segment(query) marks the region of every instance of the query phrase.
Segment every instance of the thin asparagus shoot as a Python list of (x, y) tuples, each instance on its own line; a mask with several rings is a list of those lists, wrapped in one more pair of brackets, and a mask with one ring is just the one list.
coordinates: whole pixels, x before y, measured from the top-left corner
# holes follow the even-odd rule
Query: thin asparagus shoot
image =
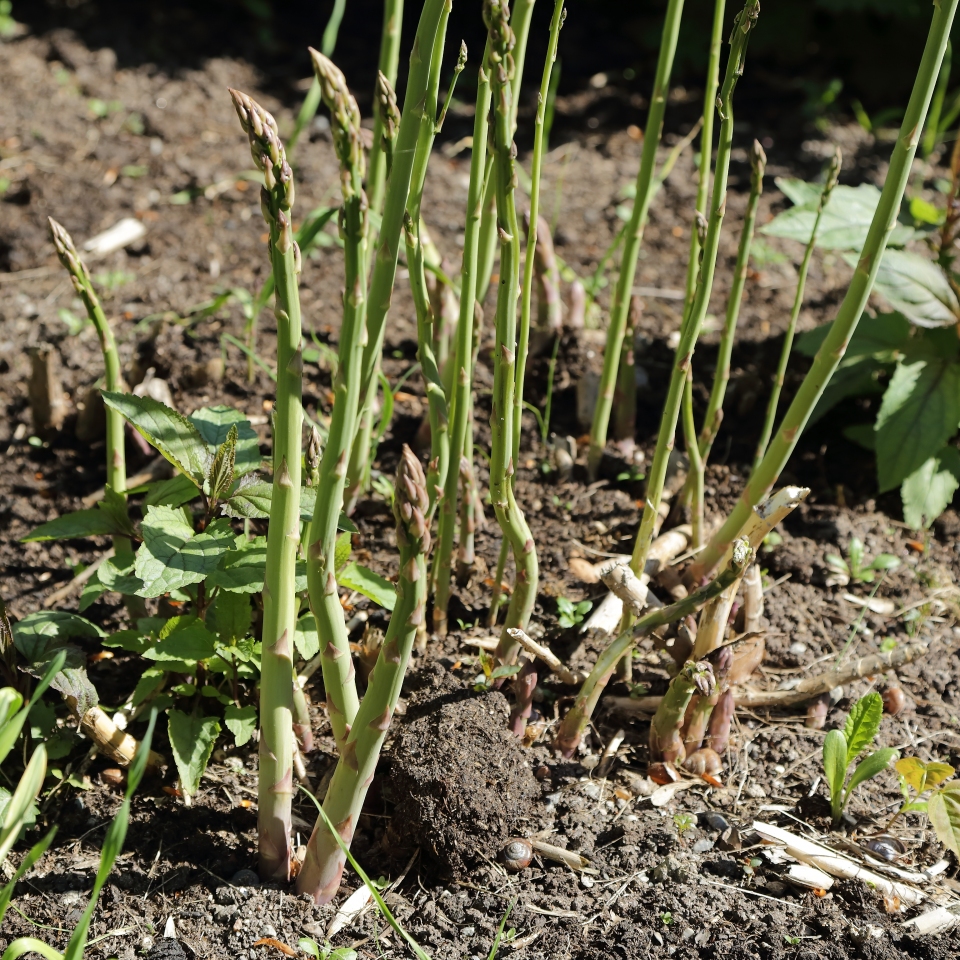
[[(341, 748), (340, 756), (323, 803), (323, 809), (345, 844), (350, 845), (368, 789), (372, 782), (382, 746), (400, 695), (402, 684), (418, 629), (424, 622), (427, 585), (425, 557), (429, 551), (430, 541), (426, 480), (419, 462), (408, 446), (404, 446), (396, 478), (394, 509), (400, 558), (397, 598), (385, 639), (349, 735)], [(323, 821), (319, 818), (308, 843), (306, 858), (297, 880), (298, 892), (312, 895), (317, 904), (330, 902), (339, 888), (346, 857)]]
[(509, 12), (504, 0), (484, 0), (484, 19), (489, 31), (492, 66), (493, 137), (500, 262), (495, 331), (493, 404), (491, 419), (490, 496), (503, 535), (509, 541), (517, 569), (515, 584), (507, 614), (505, 628), (496, 652), (501, 663), (511, 663), (520, 647), (505, 631), (511, 627), (526, 628), (536, 597), (539, 574), (535, 545), (521, 509), (514, 496), (512, 480), (516, 464), (513, 453), (515, 441), (514, 433), (517, 343), (517, 299), (519, 287), (519, 228), (515, 199), (516, 174), (511, 112), (514, 36), (508, 20)]
[(633, 207), (625, 236), (620, 268), (609, 325), (599, 392), (590, 433), (590, 447), (588, 467), (591, 479), (595, 479), (606, 442), (618, 368), (632, 289), (650, 202), (652, 198), (657, 149), (660, 142), (668, 90), (684, 3), (680, 0), (668, 0), (654, 84), (647, 121)]
[[(393, 152), (390, 178), (386, 185), (380, 228), (369, 286), (369, 303), (366, 316), (366, 337), (360, 371), (360, 415), (357, 424), (365, 424), (374, 406), (379, 383), (380, 364), (387, 318), (392, 301), (401, 236), (422, 118), (427, 108), (427, 90), (430, 77), (432, 54), (439, 28), (445, 30), (448, 0), (425, 0), (411, 52), (405, 96)], [(369, 441), (362, 436), (350, 440), (361, 448), (352, 456), (348, 487), (351, 491), (364, 479), (356, 474), (365, 471)]]
[[(492, 163), (482, 146), (487, 143), (491, 93), (491, 46), (488, 38), (478, 76), (472, 152), (464, 235), (464, 249), (461, 272), (460, 304), (454, 351), (453, 390), (450, 405), (450, 444), (451, 458), (467, 457), (466, 443), (471, 419), (475, 312), (477, 308), (478, 265), (484, 192)], [(438, 546), (435, 554), (433, 628), (438, 637), (446, 635), (455, 521), (457, 516), (458, 471), (448, 470), (438, 518)]]
[(572, 756), (604, 690), (619, 660), (630, 651), (639, 639), (656, 628), (680, 620), (698, 610), (704, 603), (721, 594), (726, 587), (741, 575), (752, 553), (745, 540), (735, 552), (731, 564), (712, 581), (674, 604), (656, 609), (645, 615), (608, 645), (600, 655), (559, 728), (556, 744), (566, 758)]
[[(445, 41), (446, 27), (453, 0), (448, 0), (444, 7), (432, 50), (425, 105), (421, 116), (413, 169), (404, 220), (404, 230), (411, 289), (417, 318), (418, 357), (424, 379), (428, 403), (428, 416), (431, 434), (431, 457), (428, 469), (427, 485), (429, 500), (428, 523), (432, 519), (438, 496), (442, 491), (450, 461), (447, 400), (434, 348), (434, 326), (439, 319), (433, 315), (426, 283), (424, 250), (421, 240), (421, 208), (427, 170), (438, 126), (438, 104), (440, 77)], [(466, 60), (466, 46), (462, 43), (455, 74), (460, 75)]]
[(721, 337), (711, 391), (699, 437), (700, 453), (705, 465), (722, 420), (725, 395), (730, 376), (730, 365), (735, 334), (748, 270), (759, 199), (762, 193), (766, 156), (759, 141), (754, 139), (750, 155), (751, 175), (751, 186), (739, 243), (732, 284), (727, 303), (724, 326)]
[(688, 367), (686, 380), (683, 389), (682, 408), (683, 428), (691, 487), (691, 527), (692, 531), (691, 546), (697, 551), (703, 544), (704, 503), (704, 464), (700, 454), (694, 417), (692, 393), (693, 378), (692, 367)]
[(269, 231), (269, 250), (275, 283), (275, 314), (277, 322), (277, 386), (273, 435), (273, 492), (268, 528), (266, 569), (263, 597), (258, 813), (260, 876), (286, 882), (290, 877), (293, 744), (293, 643), (298, 605), (294, 584), (300, 533), (300, 503), (302, 431), (302, 349), (299, 295), (300, 252), (293, 237), (292, 210), (294, 199), (293, 175), (273, 117), (248, 96), (231, 88), (230, 93), (243, 129), (247, 132), (254, 161), (263, 174), (265, 184), (261, 192), (261, 209)]
[(798, 274), (797, 286), (790, 316), (767, 408), (763, 427), (753, 463), (753, 470), (759, 465), (767, 448), (773, 429), (779, 398), (791, 352), (797, 322), (802, 305), (806, 280), (816, 240), (823, 211), (838, 180), (842, 161), (840, 148), (837, 147), (827, 172), (826, 181), (820, 196), (810, 237), (806, 246)]
[(832, 326), (759, 464), (752, 474), (737, 503), (723, 524), (715, 533), (698, 560), (698, 571), (712, 571), (748, 519), (754, 505), (760, 503), (772, 488), (791, 455), (811, 413), (842, 358), (866, 306), (889, 235), (895, 224), (956, 11), (959, 0), (940, 0), (935, 4), (931, 25), (911, 95), (891, 158), (885, 183), (852, 280)]
[(632, 294), (618, 370), (613, 413), (613, 438), (618, 441), (634, 441), (636, 432), (636, 384), (635, 341), (636, 329), (643, 312), (643, 300)]
[(709, 219), (702, 247), (701, 260), (694, 301), (682, 325), (651, 467), (647, 475), (647, 485), (644, 509), (631, 560), (631, 567), (638, 575), (643, 569), (655, 532), (670, 453), (672, 449), (688, 370), (710, 298), (725, 207), (734, 120), (733, 109), (733, 93), (743, 70), (748, 40), (759, 14), (759, 0), (748, 0), (736, 19), (730, 41), (731, 46), (724, 79), (717, 102), (721, 123)]
[[(381, 94), (381, 77), (392, 90), (397, 79), (404, 0), (384, 0), (384, 10), (378, 68), (378, 78), (375, 87), (375, 99)], [(367, 191), (369, 208), (377, 214), (381, 212), (384, 196), (384, 187), (390, 171), (391, 158), (386, 151), (387, 140), (392, 144), (393, 138), (388, 138), (384, 119), (390, 115), (378, 110), (374, 113), (373, 145), (368, 162)], [(394, 109), (397, 104), (394, 97)]]
[(337, 372), (333, 385), (334, 399), (326, 449), (320, 462), (315, 509), (307, 539), (308, 602), (316, 620), (329, 717), (336, 742), (342, 747), (358, 707), (354, 668), (336, 580), (335, 557), (337, 526), (342, 505), (348, 455), (354, 436), (360, 393), (360, 365), (363, 347), (366, 294), (367, 200), (363, 189), (364, 155), (361, 139), (359, 110), (340, 70), (321, 53), (311, 48), (310, 53), (323, 98), (331, 114), (335, 150), (340, 164), (342, 201), (339, 222), (344, 243), (345, 283)]
[[(709, 194), (713, 138), (713, 130), (716, 95), (719, 82), (719, 70), (723, 33), (723, 22), (726, 0), (715, 0), (713, 20), (704, 95), (701, 132), (699, 172), (695, 210), (704, 215)], [(697, 232), (692, 230), (685, 293), (685, 308), (689, 309), (693, 302), (699, 258), (700, 242)]]
[[(372, 404), (365, 404), (360, 411), (356, 436), (351, 448), (344, 495), (344, 510), (348, 515), (352, 513), (361, 494), (369, 485), (370, 460), (372, 453), (373, 424), (375, 411)], [(400, 115), (393, 86), (385, 73), (379, 72), (375, 96), (376, 115), (380, 128), (380, 145), (384, 160), (386, 176), (390, 175), (400, 120)], [(379, 363), (376, 370), (379, 375)]]
[[(104, 381), (106, 391), (122, 393), (125, 389), (122, 377), (120, 360), (114, 335), (92, 283), (88, 269), (80, 257), (68, 232), (55, 220), (48, 218), (49, 229), (60, 262), (68, 272), (75, 291), (83, 302), (88, 316), (96, 329), (104, 361)], [(117, 493), (125, 496), (126, 477), (124, 420), (121, 414), (112, 407), (106, 406), (107, 484)], [(131, 552), (130, 540), (125, 537), (113, 537), (114, 550), (118, 555)]]

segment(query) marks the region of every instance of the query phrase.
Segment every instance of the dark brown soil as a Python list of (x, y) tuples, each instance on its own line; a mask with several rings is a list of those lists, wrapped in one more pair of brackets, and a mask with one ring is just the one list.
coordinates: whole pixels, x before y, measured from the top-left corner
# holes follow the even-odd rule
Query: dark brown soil
[[(454, 598), (451, 637), (431, 650), (405, 690), (407, 714), (390, 742), (353, 848), (372, 876), (403, 877), (386, 899), (407, 929), (436, 960), (486, 956), (505, 911), (515, 932), (499, 954), (538, 958), (675, 957), (873, 958), (954, 956), (958, 935), (915, 939), (869, 887), (845, 882), (822, 898), (786, 886), (748, 832), (754, 818), (825, 825), (803, 802), (818, 776), (821, 733), (805, 728), (798, 713), (740, 711), (721, 790), (698, 784), (661, 809), (630, 792), (623, 771), (645, 769), (647, 725), (600, 711), (576, 760), (559, 762), (544, 738), (525, 749), (502, 732), (507, 702), (500, 693), (472, 691), (479, 670), (471, 640), (482, 636), (499, 539), (492, 516), (478, 539), (480, 574)], [(179, 410), (227, 402), (256, 419), (266, 451), (271, 379), (258, 368), (248, 384), (245, 357), (221, 335), (242, 337), (243, 317), (235, 303), (203, 318), (190, 313), (219, 289), (257, 289), (267, 271), (256, 193), (236, 178), (250, 160), (224, 88), (236, 85), (260, 97), (255, 71), (235, 60), (214, 60), (171, 77), (151, 67), (118, 68), (109, 48), (93, 52), (64, 32), (0, 45), (0, 174), (11, 181), (0, 203), (0, 417), (0, 575), (11, 615), (23, 616), (106, 548), (106, 543), (20, 544), (32, 526), (72, 509), (103, 484), (103, 441), (77, 442), (74, 421), (102, 366), (92, 330), (70, 337), (58, 310), (81, 314), (47, 240), (46, 216), (57, 216), (79, 242), (131, 215), (148, 227), (141, 246), (94, 263), (94, 273), (114, 274), (105, 299), (131, 386), (151, 367), (169, 382)], [(772, 687), (827, 665), (850, 645), (862, 654), (918, 634), (936, 640), (929, 658), (898, 670), (908, 707), (883, 723), (882, 743), (960, 766), (956, 605), (960, 519), (950, 510), (919, 543), (903, 525), (896, 496), (875, 497), (873, 460), (841, 437), (839, 415), (806, 435), (782, 480), (811, 486), (811, 498), (785, 524), (783, 543), (764, 553), (768, 655), (756, 682)], [(159, 946), (169, 917), (188, 956), (252, 959), (280, 955), (259, 938), (322, 940), (336, 906), (321, 907), (241, 872), (255, 869), (256, 752), (225, 747), (217, 752), (191, 808), (148, 781), (135, 799), (129, 837), (96, 913), (89, 957), (132, 958)], [(538, 469), (546, 455), (528, 417), (517, 488), (538, 545), (543, 575), (534, 620), (554, 650), (577, 669), (591, 665), (601, 642), (557, 626), (557, 598), (598, 600), (603, 591), (579, 582), (567, 565), (572, 555), (627, 552), (639, 520), (641, 485), (620, 479), (614, 457), (600, 483), (554, 482)], [(80, 747), (67, 759), (91, 789), (63, 788), (42, 804), (41, 822), (60, 825), (56, 844), (19, 888), (0, 940), (35, 934), (62, 949), (86, 902), (105, 829), (120, 799), (99, 777), (106, 761), (84, 762)], [(787, 261), (766, 260), (749, 279), (725, 422), (708, 478), (709, 516), (718, 518), (740, 493), (793, 295), (795, 249), (767, 240)], [(624, 133), (586, 133), (555, 148), (545, 162), (544, 209), (563, 194), (555, 231), (558, 253), (575, 273), (589, 277), (618, 226), (618, 193), (636, 174), (640, 144)], [(637, 442), (650, 453), (680, 314), (670, 292), (683, 286), (694, 179), (687, 153), (652, 210), (637, 282), (645, 291)], [(726, 219), (735, 226), (745, 201), (749, 136), (763, 136), (772, 174), (814, 175), (827, 148), (814, 134), (795, 151), (798, 121), (785, 116), (782, 129), (740, 129)], [(869, 554), (892, 552), (903, 564), (884, 579), (877, 595), (921, 612), (918, 620), (865, 614), (843, 595), (867, 596), (867, 585), (827, 586), (826, 553), (842, 552), (855, 533)], [(431, 164), (424, 214), (441, 251), (457, 260), (469, 160), (437, 153)], [(28, 346), (51, 342), (60, 358), (69, 411), (61, 432), (31, 444)], [(304, 262), (304, 323), (322, 342), (336, 344), (343, 258), (332, 244)], [(602, 349), (588, 330), (563, 339), (554, 398), (554, 430), (579, 437), (575, 384)], [(318, 126), (297, 154), (298, 210), (335, 202), (339, 183), (329, 135)], [(356, 557), (387, 575), (395, 573), (396, 553), (389, 510), (373, 495), (357, 508)], [(591, 861), (587, 874), (541, 858), (514, 875), (496, 861), (501, 842), (516, 832), (580, 852)], [(839, 258), (816, 257), (800, 329), (830, 319), (849, 275)], [(416, 359), (412, 306), (401, 268), (383, 364), (393, 381)], [(407, 381), (377, 466), (389, 473), (403, 442), (412, 442), (425, 409), (417, 377)], [(371, 910), (335, 938), (366, 956), (404, 956), (407, 948)], [(860, 791), (850, 807), (860, 834), (875, 832), (899, 802), (895, 779), (887, 774)], [(852, 183), (882, 175), (887, 148), (857, 129), (836, 128)], [(92, 664), (91, 675), (105, 704), (122, 704), (139, 675), (133, 656)], [(336, 757), (328, 723), (318, 707), (310, 778), (320, 784)], [(741, 849), (721, 849), (716, 818), (679, 831), (674, 814), (712, 812), (743, 830)], [(329, 414), (329, 370), (310, 364), (303, 398), (311, 414)], [(547, 676), (537, 692), (537, 708), (549, 725), (562, 714), (571, 691)], [(930, 832), (910, 821), (908, 865), (929, 866), (941, 853)], [(661, 653), (644, 649), (634, 679), (661, 693), (669, 679)], [(698, 413), (703, 409), (716, 344), (716, 322), (696, 355)], [(712, 313), (721, 315), (736, 246), (736, 229), (725, 234)], [(627, 737), (608, 780), (591, 775), (598, 754), (621, 725)], [(478, 375), (478, 447), (485, 445), (491, 372), (482, 362)], [(882, 677), (846, 687), (827, 719), (834, 727), (853, 701)], [(528, 371), (528, 400), (543, 405), (546, 361), (541, 358)], [(262, 319), (260, 354), (269, 365), (275, 337), (268, 311)], [(770, 180), (761, 208), (761, 223), (784, 202)], [(302, 841), (312, 828), (313, 809), (304, 801), (294, 823)], [(110, 627), (121, 611), (102, 601), (88, 615)], [(262, 97), (289, 130), (291, 106)], [(789, 394), (804, 370), (797, 364), (787, 382)], [(91, 100), (107, 104), (107, 116), (97, 118)], [(572, 97), (559, 108), (583, 111)], [(348, 873), (344, 896), (358, 884)]]

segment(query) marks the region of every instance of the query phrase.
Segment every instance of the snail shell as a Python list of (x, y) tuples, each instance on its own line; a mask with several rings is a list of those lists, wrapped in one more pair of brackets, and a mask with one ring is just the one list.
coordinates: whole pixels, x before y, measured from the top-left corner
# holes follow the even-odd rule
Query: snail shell
[(649, 765), (648, 770), (648, 778), (657, 784), (662, 785), (675, 782), (679, 780), (679, 775), (673, 764), (666, 762), (657, 762)]
[(722, 762), (720, 757), (712, 748), (701, 748), (690, 755), (683, 763), (683, 767), (686, 771), (700, 776), (707, 775), (716, 777), (722, 770)]
[(880, 835), (864, 842), (863, 846), (872, 853), (889, 862), (893, 861), (900, 857), (906, 852), (906, 848), (902, 842), (897, 838), (889, 835)]
[(510, 838), (502, 848), (500, 858), (506, 868), (512, 871), (519, 871), (529, 866), (533, 856), (533, 850), (531, 844), (524, 838)]
[(897, 685), (889, 685), (881, 694), (883, 705), (883, 712), (893, 716), (897, 715), (904, 709), (906, 698), (902, 688)]

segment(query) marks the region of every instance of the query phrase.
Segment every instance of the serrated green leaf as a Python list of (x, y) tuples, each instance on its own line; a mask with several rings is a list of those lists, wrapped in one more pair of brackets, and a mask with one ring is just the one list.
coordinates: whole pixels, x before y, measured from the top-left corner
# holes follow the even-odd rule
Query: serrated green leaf
[(252, 621), (252, 615), (249, 597), (243, 593), (223, 591), (219, 593), (207, 616), (207, 624), (217, 632), (221, 642), (228, 645), (246, 636), (250, 629)]
[[(241, 482), (230, 496), (221, 506), (221, 514), (241, 519), (265, 519), (269, 517), (272, 500), (272, 483), (259, 479), (247, 478), (246, 482)], [(303, 486), (300, 492), (300, 520), (311, 521), (315, 508), (316, 488)], [(338, 521), (338, 530), (354, 533), (358, 532), (358, 527), (341, 511)]]
[[(856, 702), (851, 709), (846, 721), (843, 732), (847, 744), (846, 767), (855, 760), (873, 741), (879, 731), (882, 719), (883, 707), (882, 699), (879, 693), (871, 692)], [(851, 541), (851, 555), (853, 552), (853, 541)]]
[(392, 583), (373, 571), (366, 567), (355, 563), (351, 563), (338, 573), (337, 579), (339, 584), (345, 588), (359, 592), (380, 606), (392, 612), (396, 602), (396, 588)]
[(901, 491), (905, 522), (914, 529), (928, 528), (950, 504), (960, 484), (960, 453), (955, 447), (945, 446), (937, 454), (926, 461), (902, 482)]
[(898, 760), (895, 765), (896, 772), (903, 778), (904, 782), (908, 785), (918, 794), (923, 791), (926, 780), (926, 764), (917, 757), (906, 757)]
[(144, 506), (159, 506), (163, 505), (175, 508), (187, 503), (200, 496), (200, 490), (190, 479), (181, 473), (172, 478), (151, 484), (144, 500)]
[(102, 640), (103, 646), (109, 648), (117, 648), (136, 653), (141, 654), (154, 642), (151, 638), (143, 636), (140, 630), (128, 629), (112, 634)]
[[(844, 361), (867, 357), (892, 357), (895, 351), (903, 349), (910, 337), (910, 324), (900, 313), (879, 313), (874, 317), (864, 316), (861, 320), (850, 339), (844, 354)], [(814, 357), (834, 324), (829, 322), (797, 336), (795, 350), (805, 356)]]
[(67, 513), (35, 528), (20, 542), (39, 542), (62, 539), (77, 539), (95, 536), (111, 535), (114, 531), (111, 519), (96, 508)]
[(162, 688), (167, 675), (167, 671), (159, 667), (150, 667), (141, 674), (132, 696), (132, 702), (134, 706), (138, 706)]
[(871, 356), (841, 362), (820, 397), (809, 420), (809, 424), (815, 423), (840, 402), (852, 396), (859, 397), (883, 393), (883, 387), (879, 380), (879, 374), (891, 365), (874, 360)]
[(151, 398), (104, 391), (103, 396), (106, 405), (118, 411), (136, 430), (170, 462), (195, 482), (198, 487), (202, 487), (212, 458), (209, 448), (195, 425), (174, 410)]
[(238, 707), (233, 703), (225, 707), (224, 716), (224, 723), (228, 730), (234, 735), (236, 746), (240, 747), (248, 743), (257, 727), (257, 711), (253, 705)]
[(855, 769), (846, 790), (845, 802), (850, 797), (857, 786), (876, 776), (891, 765), (899, 755), (897, 750), (893, 748), (882, 748), (867, 756)]
[(41, 611), (27, 615), (13, 626), (14, 645), (25, 661), (24, 669), (33, 676), (42, 677), (47, 673), (50, 664), (61, 652), (66, 656), (62, 668), (52, 679), (50, 685), (64, 696), (73, 697), (77, 702), (77, 708), (81, 715), (98, 703), (98, 694), (87, 676), (85, 652), (77, 645), (69, 643), (69, 639), (77, 637), (101, 638), (105, 635), (101, 629), (82, 617), (62, 611)]
[[(871, 184), (862, 184), (856, 187), (841, 185), (835, 187), (824, 209), (817, 234), (816, 246), (825, 250), (845, 250), (860, 251), (864, 244), (881, 195), (880, 190)], [(812, 234), (821, 187), (807, 183), (808, 190), (801, 193), (799, 187), (790, 186), (797, 198), (807, 195), (810, 199), (781, 213), (760, 229), (761, 233), (807, 244)], [(902, 246), (915, 236), (916, 230), (898, 223), (890, 234), (889, 246)], [(808, 188), (816, 189), (816, 198)]]
[(202, 621), (195, 621), (163, 638), (144, 652), (143, 655), (146, 659), (168, 664), (172, 662), (194, 663), (214, 655), (216, 648), (216, 638)]
[(827, 733), (823, 745), (823, 762), (825, 778), (830, 789), (831, 803), (836, 819), (839, 815), (847, 766), (847, 743), (842, 731), (832, 730)]
[(224, 498), (229, 491), (234, 479), (238, 435), (236, 424), (232, 424), (223, 443), (217, 448), (209, 480), (210, 497), (218, 501)]
[(106, 484), (104, 490), (104, 498), (97, 503), (97, 508), (108, 517), (118, 534), (130, 537), (136, 536), (136, 529), (129, 517), (126, 498), (112, 488), (110, 484)]
[(960, 782), (951, 782), (946, 784), (929, 799), (927, 810), (929, 819), (941, 843), (960, 858)]
[(219, 448), (226, 440), (231, 428), (237, 428), (237, 438), (234, 468), (234, 476), (239, 477), (259, 469), (261, 462), (258, 437), (246, 416), (239, 411), (227, 406), (220, 405), (212, 408), (204, 408), (197, 411), (188, 418), (211, 448)]
[(215, 520), (201, 533), (195, 534), (178, 511), (166, 506), (149, 507), (142, 524), (144, 541), (136, 555), (135, 573), (144, 583), (137, 595), (144, 597), (155, 597), (203, 580), (215, 570), (221, 559), (234, 544), (234, 535), (228, 521), (224, 519)]
[(172, 708), (168, 713), (168, 735), (179, 775), (183, 794), (192, 796), (197, 792), (202, 775), (208, 763), (220, 731), (220, 725), (217, 719), (212, 717), (194, 717)]
[(315, 618), (311, 612), (306, 612), (297, 621), (294, 640), (295, 647), (300, 658), (308, 662), (319, 652), (319, 636)]
[(99, 583), (106, 590), (118, 592), (124, 595), (135, 595), (143, 586), (142, 580), (134, 574), (134, 563), (122, 569), (117, 564), (115, 559), (109, 559), (101, 563), (96, 575)]
[[(912, 323), (920, 327), (933, 328), (955, 325), (960, 317), (960, 304), (943, 271), (931, 261), (913, 252), (889, 249), (884, 252), (877, 274), (873, 291), (878, 294)], [(847, 257), (848, 264), (855, 265), (856, 257)]]
[(813, 205), (818, 203), (824, 184), (806, 182), (797, 178), (777, 177), (773, 179), (778, 189), (796, 206)]
[[(241, 547), (229, 550), (222, 558), (216, 570), (212, 572), (208, 578), (208, 586), (218, 586), (223, 590), (244, 593), (254, 593), (262, 591), (264, 582), (266, 559), (266, 537), (257, 537), (244, 543)], [(306, 563), (299, 560), (296, 566), (294, 590), (299, 594), (307, 589)]]
[(335, 545), (335, 549), (334, 568), (338, 575), (346, 566), (349, 561), (352, 550), (352, 539), (349, 533), (346, 532), (338, 534)]
[(941, 450), (955, 433), (960, 422), (960, 366), (952, 356), (907, 356), (897, 366), (883, 399), (876, 423), (878, 480), (881, 492), (895, 488)]

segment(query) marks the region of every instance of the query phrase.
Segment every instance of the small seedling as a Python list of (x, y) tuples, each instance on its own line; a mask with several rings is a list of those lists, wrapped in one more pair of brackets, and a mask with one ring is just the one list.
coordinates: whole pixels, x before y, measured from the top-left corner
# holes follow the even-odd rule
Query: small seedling
[(828, 565), (834, 572), (848, 581), (852, 580), (867, 583), (872, 583), (878, 573), (883, 573), (897, 568), (900, 564), (900, 560), (891, 554), (883, 553), (877, 555), (869, 564), (865, 564), (865, 555), (863, 542), (858, 537), (851, 537), (848, 548), (846, 561), (837, 554), (828, 554), (825, 558)]
[(887, 831), (899, 817), (910, 812), (926, 814), (941, 843), (960, 857), (960, 780), (951, 779), (956, 771), (950, 764), (933, 761), (927, 763), (915, 757), (906, 757), (897, 761), (895, 767), (905, 802), (887, 824)]
[(581, 601), (575, 604), (564, 596), (557, 599), (558, 617), (558, 622), (561, 628), (566, 629), (574, 627), (583, 621), (586, 615), (592, 609), (593, 603), (587, 600)]
[(660, 919), (664, 925), (668, 925), (672, 924), (673, 920), (672, 913), (667, 911), (660, 913)]
[(308, 937), (301, 937), (298, 942), (298, 946), (301, 953), (319, 960), (356, 960), (358, 955), (356, 951), (348, 947), (333, 948), (327, 941), (321, 946), (315, 941)]
[(474, 682), (474, 691), (481, 692), (492, 689), (495, 682), (500, 679), (515, 676), (521, 667), (517, 664), (497, 666), (495, 659), (484, 651), (480, 651), (478, 662), (483, 674), (477, 676)]
[(645, 479), (645, 474), (637, 465), (632, 465), (629, 469), (618, 474), (616, 479), (621, 482), (639, 482)]
[(693, 815), (686, 813), (678, 813), (673, 816), (673, 821), (677, 829), (678, 836), (682, 837), (685, 832), (691, 829), (695, 826), (696, 820)]
[(857, 702), (850, 711), (843, 730), (831, 730), (825, 738), (823, 748), (823, 760), (825, 777), (830, 789), (831, 809), (834, 825), (838, 824), (845, 808), (854, 790), (862, 783), (874, 777), (888, 767), (899, 754), (894, 748), (881, 748), (871, 753), (855, 767), (852, 775), (847, 783), (847, 769), (873, 742), (880, 728), (883, 709), (881, 696), (875, 692), (871, 692)]
[(786, 934), (784, 934), (784, 939), (787, 944), (796, 946), (800, 944), (802, 940), (801, 936), (797, 936)]

